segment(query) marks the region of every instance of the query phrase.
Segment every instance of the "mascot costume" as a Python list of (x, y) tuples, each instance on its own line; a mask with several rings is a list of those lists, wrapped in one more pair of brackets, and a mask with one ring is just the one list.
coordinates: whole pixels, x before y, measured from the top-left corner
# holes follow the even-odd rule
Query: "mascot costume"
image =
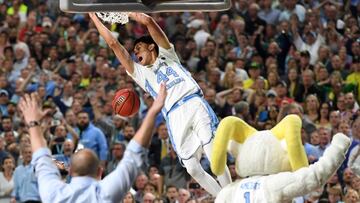
[(345, 158), (345, 154), (350, 144), (350, 139), (343, 134), (339, 133), (333, 136), (331, 144), (326, 150), (318, 162), (312, 165), (308, 166), (308, 161), (301, 140), (301, 119), (296, 115), (288, 115), (271, 130), (257, 131), (239, 118), (230, 116), (223, 119), (220, 123), (216, 133), (212, 155), (211, 168), (215, 175), (223, 174), (226, 163), (226, 159), (227, 149), (236, 159), (236, 171), (241, 179), (234, 182), (223, 188), (216, 198), (216, 203), (276, 203), (291, 202), (293, 198), (305, 195), (324, 185), (329, 178), (334, 174)]

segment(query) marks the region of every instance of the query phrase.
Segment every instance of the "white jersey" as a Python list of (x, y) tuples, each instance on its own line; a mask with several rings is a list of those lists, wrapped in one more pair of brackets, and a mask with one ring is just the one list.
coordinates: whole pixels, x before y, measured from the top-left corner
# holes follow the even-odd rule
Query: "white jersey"
[(254, 177), (241, 180), (234, 194), (236, 194), (235, 199), (236, 200), (232, 202), (245, 203), (261, 203), (266, 202), (263, 186), (262, 182), (264, 177), (258, 176), (259, 177)]
[(325, 185), (326, 181), (332, 176), (343, 162), (345, 158), (345, 155), (350, 145), (350, 139), (344, 134), (339, 133), (334, 135), (331, 144), (325, 151), (324, 155), (315, 163), (308, 167), (304, 167), (292, 172), (282, 172), (266, 176), (260, 176), (247, 178), (242, 180), (238, 180), (224, 187), (216, 197), (216, 203), (276, 203), (280, 202), (283, 203), (292, 202), (293, 198), (308, 194)]
[(129, 74), (137, 83), (140, 87), (150, 94), (154, 98), (156, 97), (162, 82), (166, 82), (167, 96), (164, 107), (167, 113), (175, 103), (186, 96), (196, 93), (200, 93), (201, 91), (199, 87), (188, 71), (183, 68), (178, 58), (172, 44), (169, 50), (159, 47), (159, 54), (154, 64), (152, 65), (144, 66), (138, 63), (134, 63), (134, 70), (133, 74)]

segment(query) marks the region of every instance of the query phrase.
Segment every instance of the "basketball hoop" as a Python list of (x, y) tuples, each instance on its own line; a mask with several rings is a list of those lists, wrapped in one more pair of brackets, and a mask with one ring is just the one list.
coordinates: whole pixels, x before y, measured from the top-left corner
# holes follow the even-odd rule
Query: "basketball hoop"
[(107, 22), (113, 24), (125, 24), (129, 22), (128, 12), (96, 12), (96, 15), (105, 22)]

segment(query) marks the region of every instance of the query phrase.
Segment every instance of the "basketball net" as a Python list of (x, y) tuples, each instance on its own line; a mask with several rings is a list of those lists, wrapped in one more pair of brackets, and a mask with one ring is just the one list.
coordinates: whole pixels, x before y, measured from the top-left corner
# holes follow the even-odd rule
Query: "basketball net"
[(125, 24), (129, 22), (128, 12), (96, 12), (97, 16), (103, 20), (105, 22), (107, 22), (113, 24)]

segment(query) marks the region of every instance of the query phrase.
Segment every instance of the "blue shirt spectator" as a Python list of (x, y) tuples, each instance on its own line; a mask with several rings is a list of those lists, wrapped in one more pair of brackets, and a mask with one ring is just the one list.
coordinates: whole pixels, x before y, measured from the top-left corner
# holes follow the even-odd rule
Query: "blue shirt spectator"
[(88, 148), (94, 151), (99, 157), (101, 161), (106, 161), (108, 157), (108, 147), (106, 139), (104, 133), (98, 128), (92, 124), (90, 122), (88, 113), (84, 111), (78, 113), (78, 127), (80, 131), (79, 134), (80, 138), (79, 142), (84, 148)]
[(0, 112), (2, 116), (3, 114), (3, 116), (8, 114), (7, 109), (7, 104), (9, 99), (9, 95), (7, 91), (3, 89), (0, 89)]
[[(304, 146), (305, 151), (310, 163), (312, 164), (313, 163), (317, 161), (319, 157), (318, 156), (318, 151), (316, 147), (316, 146), (313, 145), (309, 143), (305, 143)], [(310, 157), (313, 159), (312, 161), (310, 158)]]
[(21, 202), (32, 201), (40, 201), (40, 197), (38, 189), (38, 184), (37, 180), (35, 176), (34, 165), (30, 164), (32, 154), (30, 145), (26, 145), (22, 150), (23, 164), (18, 166), (15, 170), (13, 175), (14, 179), (14, 188), (12, 192), (12, 197)]

